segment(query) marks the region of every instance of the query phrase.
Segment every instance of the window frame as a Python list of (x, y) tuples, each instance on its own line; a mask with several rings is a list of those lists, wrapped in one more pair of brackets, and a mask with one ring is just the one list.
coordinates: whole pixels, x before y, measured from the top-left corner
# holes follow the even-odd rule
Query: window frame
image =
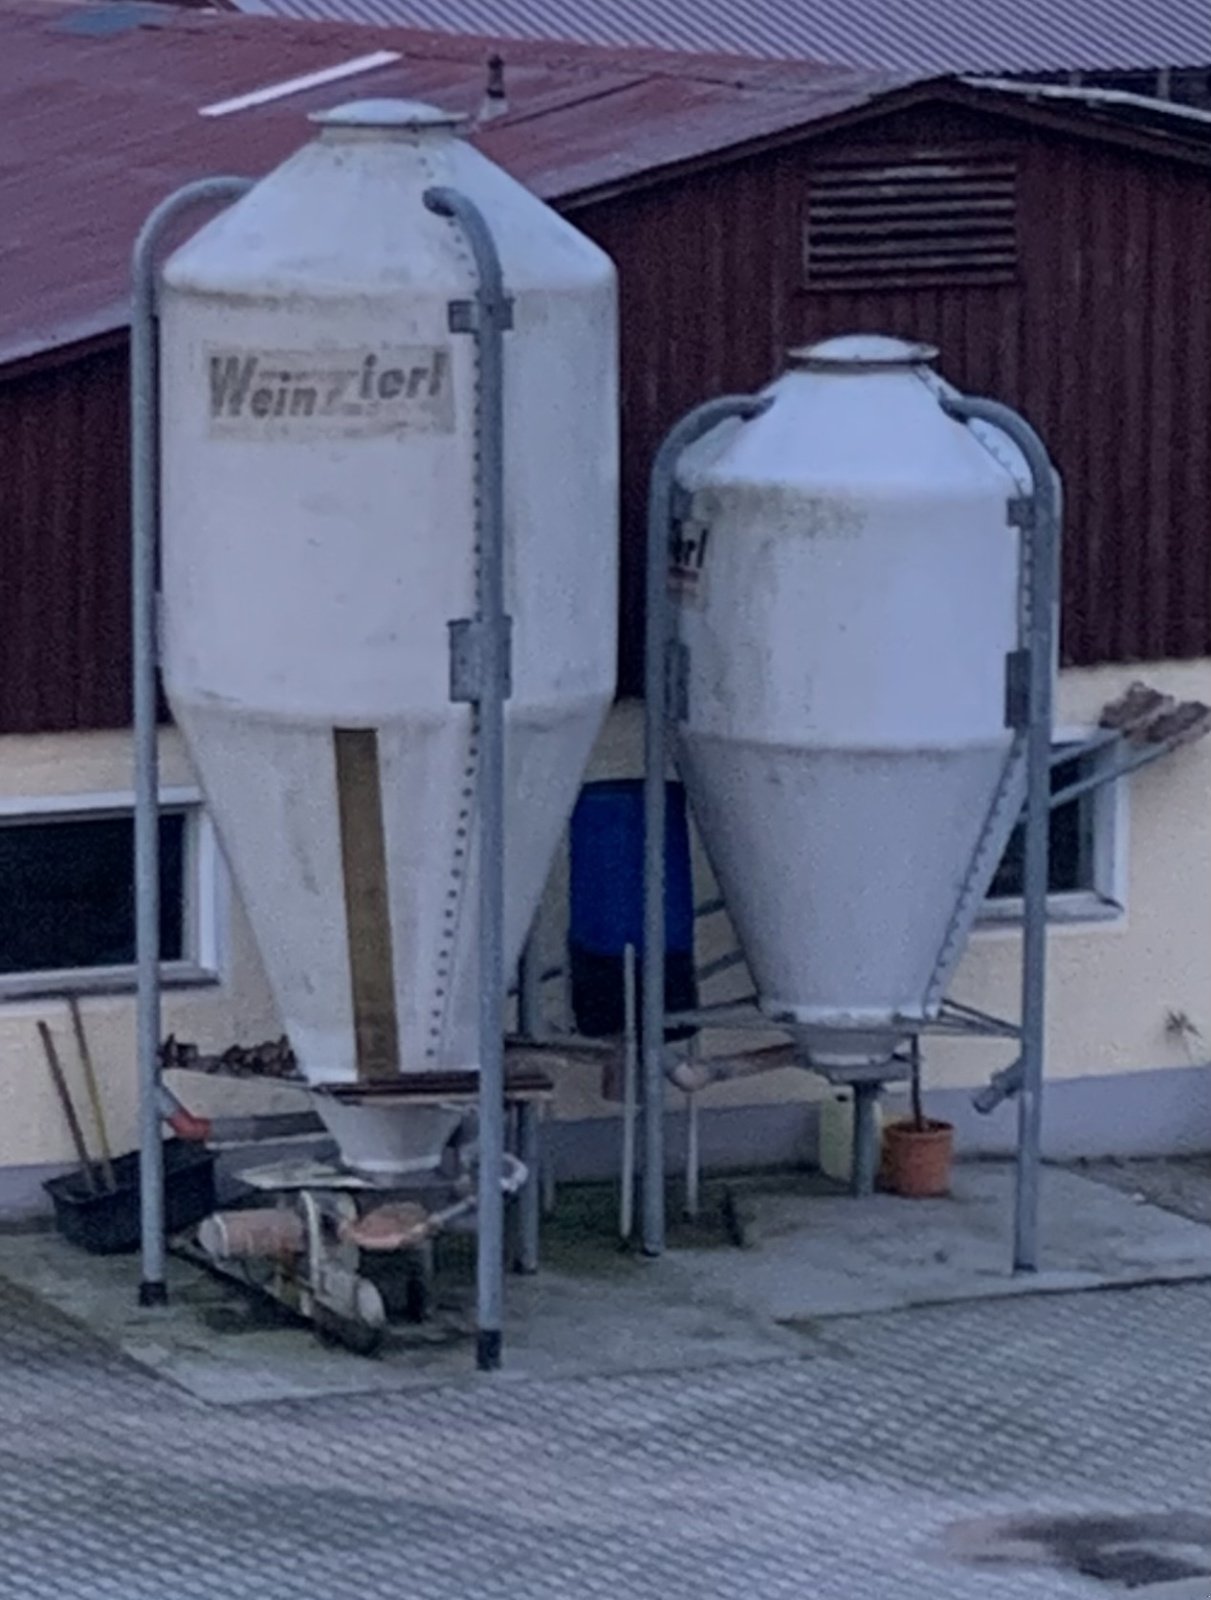
[[(1091, 791), (1086, 800), (1091, 808), (1091, 852), (1093, 885), (1087, 890), (1049, 892), (1047, 904), (1049, 922), (1063, 924), (1107, 923), (1123, 920), (1127, 911), (1128, 855), (1128, 785), (1112, 780)], [(976, 932), (1020, 925), (1025, 907), (1021, 896), (984, 900), (976, 921)], [(1102, 730), (1086, 725), (1058, 725), (1052, 732), (1053, 753), (1066, 746), (1080, 746)], [(1112, 765), (1117, 745), (1113, 742), (1091, 753), (1090, 760), (1096, 765)]]
[[(197, 786), (166, 786), (160, 790), (160, 808), (184, 813), (183, 958), (160, 963), (160, 981), (166, 988), (207, 987), (221, 983), (224, 964), (230, 888), (216, 833)], [(135, 803), (132, 791), (105, 791), (34, 796), (0, 796), (0, 828), (23, 823), (89, 821), (133, 816)], [(136, 965), (49, 969), (36, 972), (0, 974), (0, 1001), (60, 997), (69, 994), (127, 994), (136, 988)]]

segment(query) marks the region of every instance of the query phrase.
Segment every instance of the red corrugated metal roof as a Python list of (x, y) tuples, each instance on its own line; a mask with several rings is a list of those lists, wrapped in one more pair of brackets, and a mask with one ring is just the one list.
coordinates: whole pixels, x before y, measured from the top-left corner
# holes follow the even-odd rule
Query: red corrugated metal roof
[[(0, 365), (120, 327), (126, 319), (129, 253), (138, 228), (155, 202), (191, 178), (221, 172), (260, 174), (309, 137), (308, 112), (369, 95), (428, 99), (469, 114), (479, 109), (485, 85), (486, 41), (326, 24), (306, 24), (122, 3), (89, 6), (22, 0), (0, 7), (5, 56), (0, 92)], [(512, 44), (508, 45), (508, 113), (475, 135), (485, 150), (540, 194), (557, 201), (624, 182), (859, 106), (891, 82), (886, 76), (827, 68), (771, 68), (634, 53)], [(396, 63), (228, 115), (203, 118), (200, 107), (386, 49), (402, 52)]]
[(619, 47), (647, 45), (676, 50), (836, 62), (934, 75), (957, 71), (1002, 73), (1205, 65), (1211, 63), (1211, 4), (1206, 0), (896, 0), (595, 0), (587, 6), (582, 0), (232, 0), (238, 9), (295, 17), (326, 18), (530, 39), (555, 39)]

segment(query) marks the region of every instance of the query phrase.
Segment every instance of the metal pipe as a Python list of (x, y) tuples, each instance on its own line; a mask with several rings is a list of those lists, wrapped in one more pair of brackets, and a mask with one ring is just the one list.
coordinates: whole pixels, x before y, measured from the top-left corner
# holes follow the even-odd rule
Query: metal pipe
[(1017, 1058), (1009, 1065), (993, 1074), (988, 1084), (973, 1093), (971, 1099), (974, 1109), (981, 1114), (988, 1115), (1006, 1099), (1010, 1098), (1020, 1090), (1022, 1076), (1021, 1059)]
[(136, 1044), (138, 1068), (141, 1273), (138, 1298), (141, 1307), (166, 1303), (164, 1177), (159, 1093), (160, 979), (159, 775), (157, 733), (157, 581), (159, 530), (159, 421), (157, 311), (157, 257), (168, 230), (185, 211), (205, 203), (228, 202), (248, 192), (252, 180), (216, 176), (188, 184), (167, 197), (146, 218), (134, 244), (131, 263), (132, 297), (130, 343), (132, 666), (134, 789), (134, 864), (136, 969)]
[(733, 1056), (719, 1056), (675, 1061), (668, 1066), (665, 1074), (668, 1081), (684, 1093), (692, 1094), (719, 1083), (798, 1065), (797, 1047), (790, 1043), (783, 1043)]
[(635, 956), (634, 947), (628, 943), (624, 949), (623, 1132), (621, 1164), (619, 1215), (619, 1231), (622, 1241), (630, 1241), (634, 1228), (636, 1121), (638, 1090), (638, 1055)]
[(653, 1257), (663, 1253), (665, 1236), (664, 1153), (665, 872), (666, 787), (668, 759), (666, 684), (669, 626), (667, 587), (668, 539), (671, 525), (676, 466), (685, 448), (725, 420), (754, 417), (769, 404), (756, 398), (730, 396), (709, 401), (684, 416), (668, 433), (657, 451), (649, 482), (645, 597), (644, 947), (642, 954), (642, 1040), (644, 1113), (643, 1253)]
[[(878, 1082), (858, 1081), (853, 1084), (853, 1115), (851, 1174), (851, 1195), (861, 1198), (870, 1196), (874, 1191), (878, 1160), (878, 1133), (877, 1112), (882, 1087)], [(920, 1047), (914, 1038), (914, 1046)]]
[(523, 1038), (537, 1041), (541, 1039), (543, 1027), (542, 986), (544, 976), (537, 946), (536, 928), (532, 928), (519, 962), (517, 987), (518, 1009), (518, 1031)]
[(528, 1174), (519, 1197), (519, 1237), (515, 1266), (518, 1273), (530, 1275), (538, 1272), (540, 1243), (540, 1106), (534, 1099), (519, 1102), (517, 1110), (518, 1158)]
[(1007, 435), (1024, 456), (1032, 481), (1023, 534), (1029, 583), (1029, 672), (1023, 926), (1021, 1055), (1013, 1269), (1026, 1273), (1037, 1269), (1047, 943), (1051, 747), (1053, 716), (1053, 678), (1058, 631), (1060, 527), (1060, 497), (1054, 469), (1042, 440), (1026, 420), (1003, 403), (984, 399), (960, 398), (943, 402), (947, 412), (962, 421), (982, 421)]
[(477, 1366), (492, 1371), (500, 1366), (503, 1338), (504, 1199), (502, 1189), (505, 1152), (504, 1068), (503, 1028), (506, 981), (503, 952), (504, 878), (504, 707), (509, 690), (509, 629), (504, 590), (503, 333), (512, 323), (499, 254), (490, 229), (477, 205), (455, 190), (435, 187), (423, 195), (427, 209), (454, 222), (466, 238), (477, 269), (473, 324), (478, 360), (476, 403), (476, 488), (479, 548), (476, 620), (480, 667), (474, 702), (478, 743), (477, 804), (479, 859), (479, 1181), (477, 1216)]
[(1079, 798), (1085, 794), (1120, 780), (1170, 753), (1172, 747), (1165, 743), (1159, 743), (1143, 750), (1126, 760), (1077, 780), (1057, 791), (1050, 798), (1050, 808), (1054, 810)]

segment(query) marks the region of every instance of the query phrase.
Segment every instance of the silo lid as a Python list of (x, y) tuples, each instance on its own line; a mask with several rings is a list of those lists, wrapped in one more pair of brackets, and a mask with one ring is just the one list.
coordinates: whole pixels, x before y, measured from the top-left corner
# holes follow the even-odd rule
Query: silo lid
[(462, 115), (419, 101), (383, 98), (355, 101), (327, 110), (310, 114), (309, 120), (325, 128), (348, 129), (416, 131), (451, 129), (464, 124), (468, 119)]
[(836, 337), (811, 345), (791, 350), (788, 355), (788, 363), (792, 370), (862, 371), (883, 370), (929, 364), (937, 358), (937, 348), (922, 342), (915, 342), (884, 335), (855, 334)]

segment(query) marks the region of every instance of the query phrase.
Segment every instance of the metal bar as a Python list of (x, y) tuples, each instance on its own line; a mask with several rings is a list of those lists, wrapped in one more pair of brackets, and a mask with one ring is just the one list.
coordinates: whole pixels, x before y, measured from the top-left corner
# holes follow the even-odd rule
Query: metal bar
[(1054, 769), (1074, 760), (1079, 760), (1111, 745), (1123, 737), (1123, 729), (1100, 729), (1097, 733), (1082, 741), (1062, 744), (1053, 749), (1049, 765)]
[(668, 1014), (665, 1019), (667, 1027), (705, 1026), (727, 1029), (780, 1029), (784, 1026), (768, 1018), (754, 1004), (750, 1005), (742, 1001), (729, 1001), (712, 1006), (700, 1007)]
[(1016, 1038), (1020, 1030), (1018, 1025), (977, 1008), (949, 998), (942, 1003), (942, 1014), (954, 1013), (957, 1019), (964, 1019), (979, 1026), (981, 1030), (996, 1035)]
[(1140, 752), (1132, 758), (1076, 781), (1053, 794), (1050, 799), (1050, 806), (1052, 810), (1069, 803), (1087, 793), (1119, 780), (1171, 753), (1174, 746), (1168, 743), (1159, 743)]
[[(698, 1094), (691, 1089), (686, 1095), (686, 1163), (685, 1186), (685, 1216), (691, 1220), (696, 1220), (700, 1210), (700, 1112)], [(699, 1038), (696, 1034), (690, 1039), (687, 1049), (687, 1059), (692, 1062), (699, 1054)]]
[(474, 336), (478, 355), (476, 484), (479, 545), (476, 621), (481, 630), (486, 670), (477, 686), (479, 901), (479, 1158), (477, 1224), (477, 1365), (481, 1371), (500, 1367), (503, 1341), (504, 1171), (504, 1055), (503, 1032), (506, 979), (503, 954), (504, 870), (503, 788), (504, 784), (504, 713), (508, 676), (508, 626), (504, 590), (503, 333), (510, 319), (499, 255), (489, 226), (474, 203), (455, 190), (437, 187), (424, 193), (426, 208), (453, 221), (466, 238), (477, 270)]
[(159, 422), (157, 312), (157, 256), (169, 228), (188, 210), (205, 203), (230, 202), (248, 191), (251, 179), (216, 177), (190, 183), (166, 198), (149, 214), (139, 232), (132, 253), (132, 308), (130, 338), (132, 661), (133, 697), (135, 931), (137, 980), (136, 1017), (139, 1105), (141, 1270), (139, 1304), (147, 1307), (166, 1302), (164, 1215), (164, 1179), (159, 1093), (160, 992), (159, 983), (159, 782), (157, 728), (157, 571), (159, 532)]
[(682, 453), (693, 442), (727, 419), (753, 417), (769, 403), (750, 397), (729, 396), (710, 401), (694, 409), (673, 426), (656, 453), (649, 484), (646, 565), (645, 670), (644, 931), (641, 1034), (643, 1057), (644, 1130), (643, 1247), (645, 1254), (656, 1257), (663, 1252), (665, 1236), (664, 1173), (665, 876), (666, 783), (669, 751), (666, 706), (666, 682), (669, 624), (667, 585), (668, 547), (676, 467)]
[(638, 1055), (635, 956), (634, 947), (628, 943), (624, 949), (623, 1127), (619, 1209), (619, 1231), (622, 1241), (629, 1241), (634, 1230), (636, 1123), (638, 1092)]
[(550, 1136), (550, 1124), (553, 1119), (551, 1108), (545, 1105), (541, 1112), (545, 1130), (545, 1136), (542, 1141), (542, 1154), (540, 1176), (540, 1205), (542, 1216), (549, 1217), (554, 1214), (557, 1202), (557, 1176), (554, 1151), (554, 1143)]
[(536, 929), (532, 928), (519, 962), (517, 987), (518, 1007), (518, 1031), (523, 1038), (539, 1041), (543, 1036), (542, 984), (545, 976), (541, 968), (540, 953), (537, 947)]
[(701, 982), (705, 982), (712, 978), (743, 964), (745, 960), (742, 950), (737, 949), (721, 956), (697, 968), (696, 977)]
[(853, 1143), (851, 1167), (851, 1195), (861, 1198), (873, 1195), (878, 1161), (878, 1136), (877, 1111), (880, 1095), (880, 1084), (876, 1081), (857, 1081), (852, 1085), (853, 1101)]
[(1004, 432), (1023, 454), (1031, 475), (1030, 514), (1023, 530), (1029, 579), (1029, 709), (1027, 731), (1027, 787), (1023, 911), (1021, 1065), (1014, 1231), (1014, 1270), (1025, 1272), (1037, 1269), (1046, 978), (1051, 749), (1059, 593), (1060, 499), (1054, 469), (1041, 438), (1022, 417), (1004, 404), (984, 399), (959, 398), (942, 402), (949, 414), (963, 421), (979, 420)]
[(517, 1154), (528, 1175), (518, 1197), (519, 1233), (515, 1266), (518, 1273), (530, 1275), (537, 1272), (539, 1267), (541, 1202), (541, 1172), (540, 1105), (532, 1099), (517, 1104)]

